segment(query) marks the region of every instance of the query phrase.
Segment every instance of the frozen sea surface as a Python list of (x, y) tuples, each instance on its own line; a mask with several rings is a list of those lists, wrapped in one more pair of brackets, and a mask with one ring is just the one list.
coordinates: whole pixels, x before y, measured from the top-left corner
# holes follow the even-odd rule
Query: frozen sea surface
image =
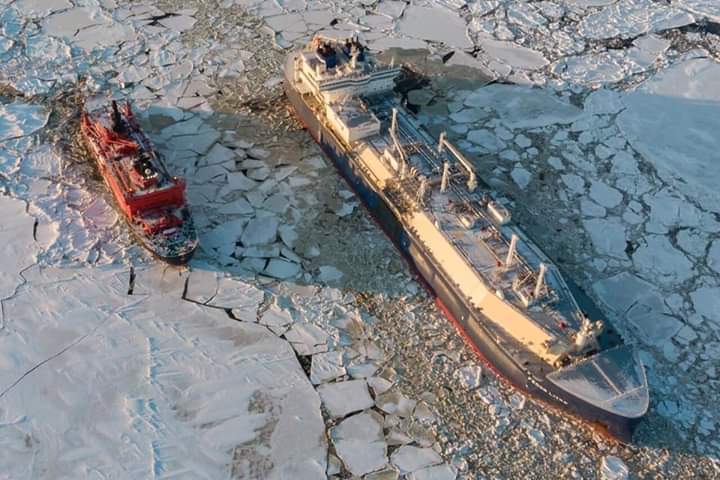
[(622, 100), (626, 108), (618, 116), (618, 125), (633, 146), (656, 165), (687, 184), (689, 189), (704, 188), (709, 195), (717, 196), (717, 180), (720, 176), (720, 163), (716, 158), (720, 120), (716, 114), (720, 103), (720, 89), (714, 87), (720, 84), (720, 64), (710, 59), (694, 59), (676, 64), (643, 83), (635, 90), (624, 94)]
[[(14, 479), (103, 476), (121, 478), (341, 478), (349, 472), (366, 478), (515, 478), (529, 475), (558, 478), (711, 478), (718, 475), (718, 433), (720, 253), (717, 152), (718, 6), (710, 0), (578, 0), (531, 2), (442, 0), (321, 2), (248, 0), (133, 2), (0, 0), (0, 212), (0, 249), (6, 259), (0, 267), (0, 357), (0, 471)], [(640, 348), (653, 391), (650, 412), (632, 449), (611, 444), (505, 387), (476, 360), (415, 282), (395, 252), (284, 107), (280, 71), (286, 50), (307, 42), (315, 32), (344, 36), (358, 30), (372, 48), (424, 49), (425, 53), (396, 50), (393, 55), (431, 73), (430, 84), (408, 94), (421, 105), (418, 117), (435, 136), (443, 130), (477, 163), (479, 174), (512, 204), (514, 217), (571, 276), (600, 302), (615, 328)], [(188, 269), (174, 269), (157, 263), (136, 246), (74, 138), (80, 92), (92, 106), (111, 96), (133, 99), (140, 120), (175, 174), (184, 175), (202, 247)]]
[[(126, 267), (30, 268), (33, 253), (17, 249), (12, 257), (20, 263), (2, 263), (2, 278), (13, 280), (21, 269), (23, 278), (11, 296), (4, 292), (0, 364), (2, 443), (0, 462), (9, 478), (45, 478), (51, 470), (55, 476), (82, 478), (92, 475), (141, 478), (176, 476), (187, 478), (226, 478), (230, 473), (241, 478), (260, 469), (264, 478), (324, 478), (325, 462), (324, 424), (319, 412), (319, 399), (287, 343), (257, 324), (230, 321), (225, 311), (209, 308), (181, 299), (182, 287), (140, 295), (127, 295), (130, 272)], [(16, 207), (20, 202), (2, 197), (0, 203), (3, 215), (17, 221), (30, 218)], [(32, 225), (18, 226), (13, 239), (4, 239), (3, 245), (33, 246), (34, 241), (20, 234), (32, 231)], [(140, 285), (153, 271), (135, 271)]]

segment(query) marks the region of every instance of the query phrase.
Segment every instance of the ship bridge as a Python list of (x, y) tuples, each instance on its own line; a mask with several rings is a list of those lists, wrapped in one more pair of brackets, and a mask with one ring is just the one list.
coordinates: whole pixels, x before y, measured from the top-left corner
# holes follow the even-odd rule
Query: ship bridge
[(321, 97), (325, 103), (335, 102), (359, 95), (370, 95), (388, 92), (394, 88), (394, 81), (401, 73), (401, 66), (377, 64), (366, 52), (365, 48), (356, 38), (338, 39), (317, 35), (308, 47), (295, 58), (294, 75), (293, 79), (299, 91)]

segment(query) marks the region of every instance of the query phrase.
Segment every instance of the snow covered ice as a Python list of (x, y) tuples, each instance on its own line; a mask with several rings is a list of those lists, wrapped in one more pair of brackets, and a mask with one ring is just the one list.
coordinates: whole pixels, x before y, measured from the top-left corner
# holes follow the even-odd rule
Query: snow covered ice
[[(0, 2), (0, 321), (0, 474), (15, 479), (103, 476), (117, 478), (341, 478), (348, 473), (366, 478), (511, 478), (530, 474), (580, 478), (685, 478), (718, 476), (720, 453), (717, 362), (720, 357), (720, 209), (718, 157), (719, 6), (708, 0), (553, 0), (538, 2), (421, 0), (409, 3), (390, 0), (305, 2), (257, 0), (101, 2), (66, 0)], [(279, 81), (284, 54), (320, 31), (333, 35), (359, 31), (371, 47), (399, 63), (410, 58), (431, 81), (407, 94), (433, 137), (444, 130), (476, 164), (480, 176), (510, 202), (515, 217), (568, 275), (601, 304), (613, 327), (640, 350), (651, 383), (652, 405), (632, 449), (614, 445), (543, 409), (497, 381), (456, 335), (316, 147), (285, 110)], [(202, 247), (187, 270), (161, 265), (135, 244), (73, 138), (79, 91), (90, 105), (112, 96), (132, 99), (144, 127), (174, 172), (188, 180), (187, 192)]]

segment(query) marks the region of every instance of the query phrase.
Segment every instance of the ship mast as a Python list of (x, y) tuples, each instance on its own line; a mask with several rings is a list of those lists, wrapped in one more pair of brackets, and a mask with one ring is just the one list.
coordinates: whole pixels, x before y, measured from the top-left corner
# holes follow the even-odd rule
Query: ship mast
[(400, 158), (400, 169), (401, 177), (405, 176), (407, 160), (406, 154), (403, 148), (398, 139), (397, 132), (397, 109), (392, 107), (392, 114), (391, 125), (389, 131), (392, 140), (394, 145), (395, 150)]

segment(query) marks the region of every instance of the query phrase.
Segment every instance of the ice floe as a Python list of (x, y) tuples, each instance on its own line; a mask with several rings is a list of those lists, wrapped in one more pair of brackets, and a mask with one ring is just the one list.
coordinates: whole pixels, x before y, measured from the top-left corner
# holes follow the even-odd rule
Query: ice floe
[(441, 463), (442, 459), (439, 454), (430, 448), (422, 448), (406, 445), (397, 449), (391, 456), (391, 462), (400, 470), (401, 474), (408, 474), (427, 467)]
[(720, 126), (714, 112), (720, 99), (717, 90), (709, 87), (718, 83), (720, 76), (720, 64), (710, 59), (696, 59), (674, 65), (642, 84), (637, 90), (623, 94), (622, 101), (626, 108), (618, 115), (618, 125), (633, 146), (658, 168), (674, 177), (685, 180), (690, 190), (702, 188), (709, 192), (714, 190), (714, 179), (720, 175), (718, 164), (710, 161), (716, 149), (716, 134)]
[[(15, 478), (30, 478), (32, 469), (51, 464), (60, 475), (78, 476), (89, 468), (102, 475), (121, 475), (129, 470), (141, 478), (183, 472), (194, 476), (225, 475), (229, 469), (242, 477), (262, 467), (264, 478), (324, 478), (326, 460), (318, 398), (286, 343), (258, 325), (228, 321), (226, 313), (181, 300), (178, 296), (155, 294), (138, 297), (126, 297), (127, 272), (120, 269), (78, 269), (40, 271), (4, 308), (9, 318), (2, 341), (3, 362), (2, 421), (8, 430), (5, 453), (13, 452), (12, 459), (0, 454), (4, 472)], [(31, 348), (21, 339), (36, 337)], [(46, 409), (48, 403), (58, 408)]]
[(9, 104), (0, 104), (0, 142), (30, 135), (45, 126), (49, 115), (42, 106), (29, 104), (17, 103), (11, 103)]
[(332, 429), (330, 435), (338, 455), (343, 461), (349, 471), (355, 475), (362, 475), (379, 470), (387, 464), (387, 446), (384, 439), (382, 428), (382, 419), (379, 414), (372, 412), (360, 413), (347, 418)]
[(600, 476), (602, 480), (625, 480), (629, 478), (629, 472), (628, 468), (620, 458), (613, 456), (606, 456), (608, 457), (603, 457), (600, 470)]
[(375, 404), (369, 393), (366, 380), (351, 380), (346, 381), (325, 384), (318, 387), (318, 392), (322, 400), (323, 404), (333, 418), (344, 417), (350, 414), (367, 409)]
[[(468, 37), (466, 24), (457, 13), (445, 8), (429, 7), (417, 5), (409, 5), (405, 10), (402, 17), (398, 23), (398, 32), (417, 39), (444, 43), (453, 47), (466, 48), (472, 47), (472, 43)], [(432, 17), (433, 28), (427, 28), (426, 23)]]

